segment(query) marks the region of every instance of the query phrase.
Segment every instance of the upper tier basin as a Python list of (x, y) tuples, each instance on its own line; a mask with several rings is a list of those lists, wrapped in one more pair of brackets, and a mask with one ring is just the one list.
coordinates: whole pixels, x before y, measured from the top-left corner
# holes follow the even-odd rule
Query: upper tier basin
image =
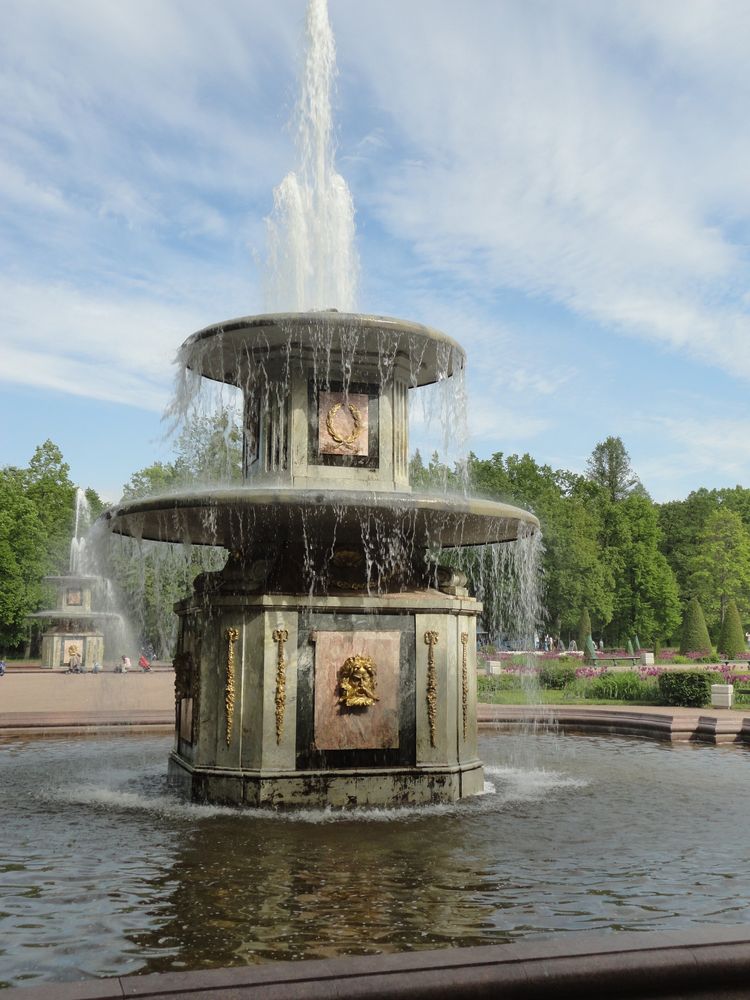
[(265, 314), (232, 319), (206, 327), (187, 338), (180, 351), (180, 360), (192, 371), (207, 378), (235, 385), (243, 385), (251, 370), (261, 367), (270, 375), (288, 372), (290, 363), (297, 362), (322, 372), (349, 370), (356, 378), (377, 372), (379, 383), (395, 368), (402, 370), (410, 386), (423, 386), (450, 377), (465, 365), (465, 353), (457, 342), (442, 332), (419, 323), (383, 316), (342, 313), (334, 310), (315, 312)]
[(540, 524), (533, 514), (512, 505), (479, 498), (411, 493), (254, 487), (249, 486), (186, 491), (118, 503), (101, 516), (111, 531), (125, 535), (157, 541), (218, 545), (233, 549), (249, 538), (261, 536), (271, 540), (279, 527), (303, 532), (306, 516), (313, 514), (317, 532), (330, 527), (357, 526), (374, 519), (383, 531), (408, 531), (417, 547), (433, 544), (450, 547), (509, 541), (517, 538), (522, 524), (535, 531)]

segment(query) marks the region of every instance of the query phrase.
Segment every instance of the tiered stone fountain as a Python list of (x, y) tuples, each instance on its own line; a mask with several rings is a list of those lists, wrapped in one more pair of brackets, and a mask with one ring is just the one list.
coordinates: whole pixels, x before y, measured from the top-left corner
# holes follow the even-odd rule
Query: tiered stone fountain
[(417, 323), (354, 313), (357, 278), (353, 205), (346, 183), (334, 169), (330, 95), (336, 57), (325, 0), (309, 0), (308, 45), (297, 118), (300, 165), (274, 190), (274, 215), (269, 221), (269, 300), (271, 309), (306, 309), (236, 319), (203, 329), (185, 342), (178, 357), (186, 377), (183, 404), (204, 379), (237, 387), (243, 398), (243, 487), (216, 487), (124, 503), (105, 514), (111, 530), (141, 538), (223, 546), (230, 553), (223, 571), (197, 578), (192, 596), (175, 607), (181, 621), (176, 658), (176, 737), (169, 772), (194, 798), (257, 805), (356, 805), (451, 801), (483, 790), (483, 770), (476, 751), (476, 620), (483, 607), (467, 590), (465, 574), (439, 563), (440, 551), (505, 542), (538, 529), (535, 517), (514, 507), (460, 496), (416, 494), (409, 484), (409, 399), (413, 391), (440, 382), (446, 424), (462, 416), (465, 352), (452, 338)]
[(186, 341), (181, 356), (192, 373), (241, 387), (244, 395), (244, 485), (240, 488), (216, 488), (124, 503), (105, 514), (111, 530), (147, 539), (223, 545), (230, 553), (224, 570), (197, 578), (193, 595), (175, 607), (182, 621), (176, 658), (176, 735), (169, 773), (197, 799), (272, 806), (385, 804), (450, 801), (482, 791), (483, 773), (476, 749), (476, 620), (482, 605), (467, 592), (465, 575), (429, 558), (443, 548), (503, 542), (539, 527), (532, 514), (503, 504), (457, 496), (412, 493), (408, 473), (408, 390), (460, 374), (466, 359), (460, 346), (444, 334), (412, 322), (330, 312), (247, 317), (204, 329)]
[(118, 613), (106, 609), (108, 580), (90, 572), (90, 564), (86, 557), (86, 536), (90, 523), (90, 511), (84, 492), (79, 488), (76, 492), (75, 525), (70, 547), (69, 572), (63, 575), (45, 577), (44, 581), (56, 589), (55, 607), (33, 613), (28, 617), (46, 626), (42, 635), (41, 666), (48, 669), (64, 670), (75, 657), (83, 670), (91, 670), (96, 663), (102, 664), (105, 656), (105, 636), (112, 640), (114, 632), (121, 629), (122, 619)]

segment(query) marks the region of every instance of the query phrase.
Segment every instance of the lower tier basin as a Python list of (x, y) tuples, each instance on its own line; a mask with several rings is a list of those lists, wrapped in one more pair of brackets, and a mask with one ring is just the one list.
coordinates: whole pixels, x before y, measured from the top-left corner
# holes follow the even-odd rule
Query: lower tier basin
[(0, 986), (299, 959), (495, 943), (573, 931), (662, 930), (750, 922), (750, 877), (746, 861), (747, 749), (550, 733), (527, 737), (482, 731), (478, 751), (485, 764), (485, 794), (450, 805), (347, 812), (313, 809), (291, 814), (186, 803), (170, 792), (164, 771), (173, 736), (117, 735), (4, 738), (0, 743), (0, 786), (3, 790), (3, 947), (0, 953)]

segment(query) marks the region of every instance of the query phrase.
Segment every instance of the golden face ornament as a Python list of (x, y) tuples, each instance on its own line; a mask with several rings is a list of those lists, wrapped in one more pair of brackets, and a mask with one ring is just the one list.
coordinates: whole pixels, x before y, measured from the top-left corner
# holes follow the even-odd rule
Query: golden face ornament
[(376, 666), (371, 657), (360, 655), (355, 655), (348, 658), (340, 669), (338, 675), (339, 703), (348, 708), (358, 708), (371, 706), (379, 700), (375, 693), (376, 685)]

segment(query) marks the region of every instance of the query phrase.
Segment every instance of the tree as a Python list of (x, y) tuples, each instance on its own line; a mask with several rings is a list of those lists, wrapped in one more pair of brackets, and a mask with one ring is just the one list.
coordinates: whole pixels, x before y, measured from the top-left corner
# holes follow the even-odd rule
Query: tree
[(745, 638), (737, 606), (734, 600), (730, 599), (727, 605), (726, 612), (723, 620), (717, 645), (718, 650), (729, 659), (734, 659), (741, 653), (745, 651)]
[(697, 598), (693, 597), (688, 603), (683, 617), (680, 646), (680, 654), (698, 652), (710, 655), (712, 646), (701, 604)]
[(123, 499), (132, 499), (165, 493), (184, 485), (184, 481), (174, 463), (157, 462), (134, 473), (123, 487)]
[(745, 606), (750, 598), (750, 533), (743, 523), (741, 516), (732, 510), (719, 508), (710, 515), (697, 539), (696, 550), (690, 563), (691, 571), (688, 583), (706, 611), (709, 622), (718, 629), (724, 619), (729, 600), (733, 599), (741, 606)]
[(659, 548), (661, 539), (656, 508), (646, 494), (634, 492), (624, 500), (617, 502), (606, 501), (603, 514), (602, 544), (614, 577), (614, 610), (612, 620), (607, 629), (608, 640), (614, 645), (635, 632), (648, 643), (659, 637), (672, 635), (680, 621), (679, 593), (674, 575)]
[(585, 650), (586, 638), (592, 634), (591, 622), (588, 610), (584, 608), (580, 615), (578, 627), (578, 638), (577, 645), (580, 650)]
[(643, 493), (643, 487), (632, 469), (629, 456), (620, 437), (611, 436), (596, 445), (587, 463), (587, 477), (603, 488), (611, 501), (616, 502), (626, 498), (639, 488)]
[(659, 522), (662, 533), (661, 550), (667, 559), (675, 575), (684, 600), (692, 593), (690, 579), (693, 569), (692, 564), (698, 542), (698, 535), (703, 529), (710, 515), (718, 509), (720, 500), (717, 492), (704, 489), (693, 491), (684, 501), (672, 501), (659, 506)]
[(0, 469), (0, 644), (4, 649), (17, 647), (26, 637), (28, 630), (27, 615), (38, 608), (41, 590), (40, 583), (46, 564), (45, 531), (33, 502), (26, 496), (22, 474), (16, 469)]
[(46, 570), (51, 573), (64, 571), (68, 568), (69, 546), (72, 530), (75, 506), (75, 487), (69, 476), (69, 468), (59, 448), (49, 439), (36, 449), (27, 469), (21, 471), (27, 497), (35, 506), (39, 520), (44, 530), (45, 539), (43, 545), (46, 556)]
[(544, 549), (543, 560), (543, 599), (550, 621), (569, 635), (576, 632), (578, 608), (585, 607), (602, 623), (608, 622), (612, 614), (612, 577), (598, 540), (600, 530), (599, 509), (592, 500), (599, 488), (572, 473), (537, 464), (529, 454), (504, 456), (496, 452), (490, 459), (480, 460), (473, 454), (469, 456), (468, 471), (472, 489), (494, 498), (508, 500), (528, 508), (539, 517), (542, 527)]

